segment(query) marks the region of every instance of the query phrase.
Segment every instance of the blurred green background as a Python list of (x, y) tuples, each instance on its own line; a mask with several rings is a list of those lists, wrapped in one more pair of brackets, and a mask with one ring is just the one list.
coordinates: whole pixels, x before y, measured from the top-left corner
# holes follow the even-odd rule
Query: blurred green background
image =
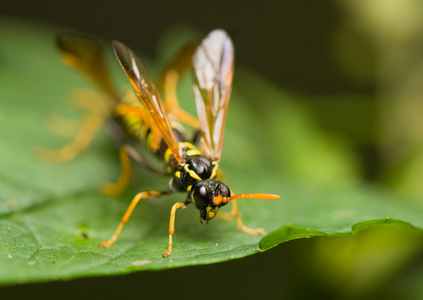
[[(17, 0), (2, 3), (0, 13), (4, 16), (49, 23), (107, 39), (119, 39), (154, 58), (160, 35), (176, 26), (191, 26), (204, 33), (218, 27), (227, 29), (234, 38), (236, 49), (236, 65), (246, 67), (282, 89), (301, 96), (296, 100), (301, 102), (321, 128), (345, 142), (356, 155), (360, 181), (382, 186), (394, 192), (419, 198), (422, 194), (423, 152), (422, 146), (423, 110), (423, 2), (416, 0), (349, 0), (318, 1), (314, 0), (250, 2), (242, 1), (106, 1), (31, 1)], [(399, 226), (371, 228), (352, 236), (291, 241), (261, 254), (226, 263), (156, 272), (142, 272), (124, 276), (20, 286), (3, 288), (0, 292), (7, 299), (39, 296), (43, 298), (146, 298), (181, 297), (212, 299), (218, 298), (337, 299), (365, 298), (406, 299), (420, 299), (423, 294), (423, 272), (422, 237), (420, 232)]]

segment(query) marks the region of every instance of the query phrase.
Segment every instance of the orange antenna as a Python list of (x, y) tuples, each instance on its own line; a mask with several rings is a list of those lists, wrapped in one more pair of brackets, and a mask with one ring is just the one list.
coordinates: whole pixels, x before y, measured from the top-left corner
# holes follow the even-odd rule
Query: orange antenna
[(279, 195), (272, 194), (256, 193), (254, 194), (242, 194), (236, 195), (229, 197), (224, 197), (220, 195), (217, 196), (213, 199), (213, 203), (217, 206), (223, 203), (227, 203), (232, 200), (246, 198), (252, 199), (271, 200), (275, 200), (280, 199)]

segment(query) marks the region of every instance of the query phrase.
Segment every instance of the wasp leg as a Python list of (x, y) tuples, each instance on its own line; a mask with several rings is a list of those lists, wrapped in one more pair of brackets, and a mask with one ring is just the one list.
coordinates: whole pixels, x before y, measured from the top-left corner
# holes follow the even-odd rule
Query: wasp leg
[(105, 248), (111, 246), (117, 239), (120, 234), (123, 227), (128, 221), (133, 211), (138, 203), (141, 199), (145, 199), (151, 197), (156, 197), (164, 195), (171, 193), (171, 191), (145, 191), (138, 193), (132, 200), (128, 208), (122, 218), (115, 232), (111, 238), (109, 240), (101, 242), (99, 246), (103, 248)]
[(74, 120), (67, 119), (60, 116), (56, 114), (51, 114), (46, 117), (46, 122), (47, 129), (56, 135), (62, 137), (71, 138), (69, 137), (73, 137), (77, 134), (76, 133), (81, 126), (84, 120), (83, 119), (84, 117)]
[(58, 150), (53, 150), (42, 148), (36, 149), (36, 154), (40, 159), (53, 162), (63, 162), (71, 160), (80, 153), (88, 147), (106, 117), (105, 116), (95, 115), (94, 114), (88, 116), (85, 121), (81, 127), (78, 131), (73, 141), (69, 144), (65, 146)]
[(165, 250), (162, 256), (165, 258), (171, 255), (172, 251), (172, 247), (173, 243), (172, 240), (174, 233), (175, 229), (174, 231), (175, 220), (176, 210), (183, 208), (187, 206), (187, 204), (182, 202), (177, 202), (173, 204), (171, 211), (169, 227), (169, 246), (167, 250)]
[(36, 149), (36, 154), (40, 159), (53, 162), (63, 162), (71, 160), (89, 146), (96, 133), (106, 118), (110, 115), (111, 107), (110, 103), (111, 101), (109, 97), (97, 92), (87, 91), (83, 90), (74, 92), (74, 103), (78, 108), (86, 110), (91, 113), (75, 121), (75, 123), (79, 123), (80, 127), (75, 135), (74, 140), (60, 149), (54, 150), (42, 148)]
[(123, 192), (126, 188), (132, 176), (132, 170), (129, 156), (127, 150), (131, 146), (125, 145), (120, 148), (119, 154), (120, 154), (121, 169), (121, 173), (116, 183), (106, 182), (102, 183), (100, 188), (103, 193), (110, 195), (117, 195)]
[(117, 195), (123, 192), (127, 187), (132, 176), (132, 170), (130, 161), (130, 157), (134, 159), (138, 163), (144, 167), (149, 171), (155, 174), (162, 174), (163, 172), (155, 169), (148, 164), (136, 151), (136, 150), (129, 145), (123, 145), (120, 149), (121, 173), (116, 183), (109, 182), (105, 182), (101, 185), (101, 189), (103, 193), (110, 195)]
[(72, 103), (74, 107), (80, 110), (84, 110), (89, 111), (95, 113), (99, 113), (105, 111), (110, 111), (116, 104), (116, 97), (111, 95), (102, 93), (102, 92), (86, 89), (77, 89), (72, 92), (71, 98), (72, 96)]
[(257, 228), (255, 229), (247, 227), (243, 224), (239, 214), (238, 206), (236, 200), (232, 200), (232, 214), (235, 219), (236, 219), (238, 228), (242, 230), (244, 232), (250, 234), (258, 234), (265, 235), (265, 233), (264, 229), (260, 228)]
[(219, 211), (217, 215), (220, 219), (227, 221), (232, 221), (234, 217), (233, 213), (231, 212), (227, 212)]
[(164, 89), (165, 99), (164, 104), (167, 111), (182, 122), (191, 126), (195, 128), (199, 128), (199, 121), (194, 117), (189, 114), (180, 108), (179, 105), (177, 95), (177, 85), (179, 78), (179, 76), (177, 72), (173, 70), (168, 70), (165, 74), (165, 78)]
[(199, 128), (199, 124), (198, 120), (180, 108), (178, 104), (177, 92), (177, 85), (180, 77), (182, 77), (185, 73), (191, 69), (192, 63), (191, 64), (192, 57), (198, 46), (198, 41), (196, 41), (188, 44), (180, 50), (161, 72), (157, 81), (157, 88), (165, 94), (164, 103), (166, 111), (177, 118), (182, 122), (190, 125), (195, 128)]
[(128, 145), (124, 145), (125, 149), (128, 155), (133, 159), (139, 164), (150, 172), (156, 175), (163, 175), (167, 172), (164, 170), (158, 170), (153, 167), (145, 161), (139, 153), (132, 147)]

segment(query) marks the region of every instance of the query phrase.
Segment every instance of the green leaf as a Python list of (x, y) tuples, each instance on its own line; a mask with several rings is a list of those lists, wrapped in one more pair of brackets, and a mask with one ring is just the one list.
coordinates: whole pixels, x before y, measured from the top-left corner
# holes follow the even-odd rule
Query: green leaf
[[(69, 163), (53, 164), (38, 160), (32, 153), (39, 146), (56, 149), (69, 142), (70, 138), (57, 136), (48, 130), (44, 120), (52, 113), (74, 120), (82, 115), (69, 104), (70, 92), (77, 88), (93, 88), (83, 78), (63, 65), (53, 43), (54, 35), (60, 30), (0, 20), (0, 77), (0, 285), (126, 273), (141, 270), (157, 270), (183, 266), (207, 264), (243, 257), (268, 249), (288, 240), (321, 235), (348, 235), (358, 223), (382, 224), (392, 219), (399, 220), (419, 229), (423, 229), (422, 208), (408, 203), (387, 191), (360, 185), (355, 157), (345, 143), (318, 130), (304, 108), (294, 101), (298, 96), (287, 94), (252, 73), (237, 67), (235, 74), (234, 91), (228, 116), (222, 162), (225, 182), (238, 193), (261, 192), (281, 194), (279, 201), (240, 200), (239, 204), (244, 223), (251, 227), (263, 227), (269, 234), (265, 237), (245, 235), (237, 229), (235, 222), (228, 222), (218, 219), (200, 226), (198, 212), (192, 207), (177, 212), (174, 251), (171, 257), (164, 259), (160, 256), (167, 246), (170, 207), (173, 202), (185, 200), (185, 195), (181, 194), (140, 203), (116, 243), (111, 248), (101, 249), (97, 245), (111, 236), (134, 194), (141, 189), (166, 189), (168, 178), (155, 177), (142, 170), (137, 170), (130, 188), (122, 195), (113, 197), (102, 194), (97, 187), (101, 182), (116, 179), (120, 171), (118, 152), (103, 129), (98, 133), (89, 149)], [(184, 105), (192, 108), (193, 95), (188, 82), (185, 78), (179, 92)], [(121, 83), (125, 77), (110, 53), (112, 67)]]

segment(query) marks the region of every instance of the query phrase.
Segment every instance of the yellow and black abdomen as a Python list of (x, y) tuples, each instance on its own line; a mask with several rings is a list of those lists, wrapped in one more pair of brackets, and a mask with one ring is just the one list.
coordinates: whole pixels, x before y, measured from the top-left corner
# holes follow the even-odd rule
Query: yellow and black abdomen
[[(148, 117), (148, 113), (133, 93), (127, 93), (124, 98), (122, 98), (120, 102), (116, 107), (115, 112), (126, 134), (133, 138), (136, 138), (144, 143), (146, 142), (147, 138), (146, 133), (150, 126), (148, 126), (148, 121), (145, 119)], [(144, 118), (143, 113), (146, 113)]]

